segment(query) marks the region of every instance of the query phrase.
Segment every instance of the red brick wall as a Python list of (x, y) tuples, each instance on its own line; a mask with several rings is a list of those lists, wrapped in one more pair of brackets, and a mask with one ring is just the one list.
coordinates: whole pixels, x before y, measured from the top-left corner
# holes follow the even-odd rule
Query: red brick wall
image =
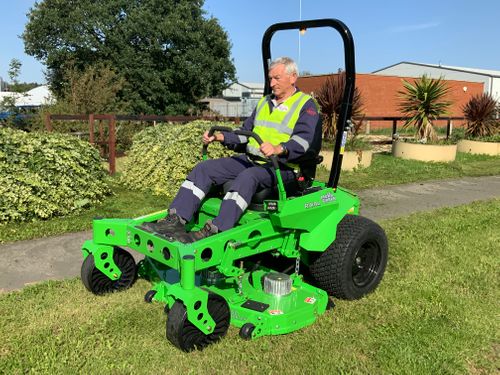
[[(416, 78), (405, 78), (393, 76), (388, 76), (368, 74), (356, 74), (356, 87), (360, 90), (364, 107), (364, 112), (367, 117), (401, 117), (402, 115), (398, 109), (398, 104), (399, 100), (397, 92), (403, 89), (402, 79), (413, 82)], [(466, 104), (472, 96), (483, 92), (483, 83), (448, 80), (446, 81), (451, 90), (447, 99), (452, 101), (453, 103), (449, 110), (449, 116), (454, 117), (463, 117), (462, 106)], [(317, 91), (330, 75), (322, 75), (320, 76), (311, 76), (299, 77), (297, 85), (304, 92), (309, 93)], [(463, 87), (468, 87), (465, 92)]]

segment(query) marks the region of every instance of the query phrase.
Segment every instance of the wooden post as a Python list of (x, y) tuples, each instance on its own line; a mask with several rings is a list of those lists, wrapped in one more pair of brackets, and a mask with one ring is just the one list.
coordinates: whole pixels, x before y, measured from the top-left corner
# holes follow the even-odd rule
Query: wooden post
[(450, 118), (448, 118), (447, 123), (446, 138), (447, 140), (450, 136), (452, 131), (452, 123)]
[(393, 120), (392, 129), (392, 140), (394, 140), (394, 137), (397, 132), (397, 119), (395, 119)]
[(108, 141), (109, 159), (108, 157), (109, 165), (109, 173), (110, 175), (114, 175), (116, 171), (116, 159), (115, 144), (116, 140), (115, 127), (115, 123), (116, 119), (114, 115), (112, 115), (109, 119), (109, 137)]
[(365, 134), (368, 135), (370, 134), (370, 132), (371, 128), (370, 130), (371, 125), (370, 121), (366, 121), (365, 130)]
[(89, 140), (91, 144), (94, 144), (94, 114), (89, 114)]
[(104, 148), (104, 130), (103, 126), (102, 121), (103, 120), (99, 119), (99, 143), (98, 141), (100, 153), (101, 157), (104, 157), (105, 153)]
[(51, 123), (51, 115), (50, 113), (46, 113), (45, 116), (45, 127), (48, 132), (52, 132), (53, 129)]

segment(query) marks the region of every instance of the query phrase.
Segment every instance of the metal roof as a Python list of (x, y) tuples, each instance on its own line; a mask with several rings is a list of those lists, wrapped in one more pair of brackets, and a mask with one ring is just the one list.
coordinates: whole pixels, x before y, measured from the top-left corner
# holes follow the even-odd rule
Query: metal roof
[(464, 67), (448, 66), (449, 65), (432, 64), (420, 63), (403, 61), (377, 70), (371, 73), (376, 73), (395, 66), (403, 64), (407, 64), (421, 66), (431, 67), (435, 68), (439, 68), (456, 71), (488, 76), (492, 77), (496, 77), (500, 78), (500, 70), (491, 70), (471, 68)]

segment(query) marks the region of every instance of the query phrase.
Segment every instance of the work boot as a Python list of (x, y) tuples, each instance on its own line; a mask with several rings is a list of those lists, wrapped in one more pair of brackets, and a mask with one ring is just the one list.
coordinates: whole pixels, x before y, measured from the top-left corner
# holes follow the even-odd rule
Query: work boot
[(150, 232), (158, 233), (164, 235), (171, 236), (179, 234), (185, 233), (185, 221), (181, 217), (174, 213), (170, 213), (163, 219), (161, 219), (156, 222), (148, 222), (141, 224), (140, 228)]
[(183, 243), (191, 243), (205, 238), (218, 233), (219, 231), (217, 227), (210, 221), (207, 221), (204, 227), (198, 231), (194, 231), (183, 234), (176, 236), (177, 240)]

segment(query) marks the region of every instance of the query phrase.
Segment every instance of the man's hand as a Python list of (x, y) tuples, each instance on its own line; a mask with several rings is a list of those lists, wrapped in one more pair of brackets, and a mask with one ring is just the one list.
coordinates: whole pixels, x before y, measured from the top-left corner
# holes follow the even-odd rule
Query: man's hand
[(278, 155), (282, 153), (283, 149), (281, 145), (279, 145), (275, 146), (268, 142), (263, 142), (261, 146), (260, 147), (260, 151), (267, 157), (269, 157), (273, 155)]
[(208, 134), (210, 132), (206, 131), (203, 135), (202, 140), (203, 144), (209, 144), (215, 141), (223, 142), (224, 140), (224, 135), (221, 133), (217, 133), (209, 137)]

